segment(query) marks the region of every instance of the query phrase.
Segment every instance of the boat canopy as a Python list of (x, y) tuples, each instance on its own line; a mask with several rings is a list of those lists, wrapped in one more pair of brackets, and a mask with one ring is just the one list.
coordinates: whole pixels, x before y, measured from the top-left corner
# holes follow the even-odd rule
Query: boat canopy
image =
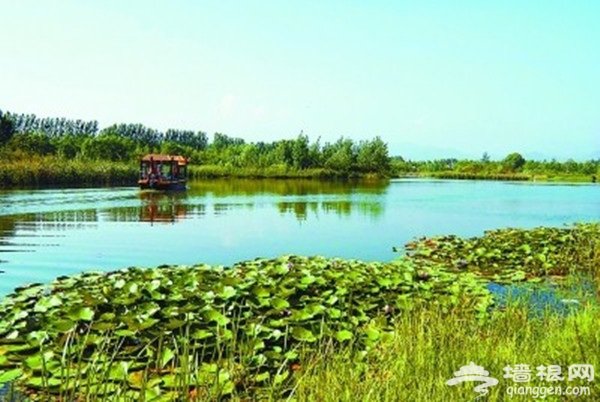
[(187, 164), (187, 159), (180, 155), (157, 154), (148, 154), (141, 158), (141, 162), (168, 162), (177, 161), (178, 165), (182, 166)]

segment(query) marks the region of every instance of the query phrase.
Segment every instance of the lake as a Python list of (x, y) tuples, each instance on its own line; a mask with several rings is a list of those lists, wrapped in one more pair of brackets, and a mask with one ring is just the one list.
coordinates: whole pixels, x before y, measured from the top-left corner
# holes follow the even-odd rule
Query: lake
[(486, 230), (507, 227), (561, 226), (578, 221), (598, 221), (600, 217), (600, 186), (591, 184), (572, 185), (511, 182), (402, 179), (378, 182), (325, 182), (309, 180), (235, 180), (192, 181), (188, 192), (176, 194), (143, 192), (133, 187), (124, 188), (0, 190), (0, 295), (7, 294), (16, 287), (31, 282), (47, 282), (58, 276), (89, 270), (112, 270), (132, 266), (152, 267), (162, 264), (231, 264), (237, 261), (288, 254), (312, 255), (386, 261), (397, 257), (391, 247), (401, 246), (416, 237), (449, 234), (476, 236)]

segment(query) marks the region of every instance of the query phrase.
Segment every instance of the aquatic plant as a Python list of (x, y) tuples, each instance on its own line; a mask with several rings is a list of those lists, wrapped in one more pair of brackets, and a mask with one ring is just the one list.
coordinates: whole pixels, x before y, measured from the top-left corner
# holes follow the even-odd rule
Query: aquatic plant
[(472, 272), (498, 282), (511, 282), (528, 279), (534, 280), (549, 276), (564, 276), (568, 274), (581, 274), (597, 276), (600, 272), (600, 223), (582, 223), (563, 228), (543, 227), (526, 230), (512, 228), (487, 231), (483, 236), (466, 239), (452, 235), (422, 239), (409, 243), (402, 249), (407, 251), (409, 259), (419, 263), (427, 263), (442, 264), (454, 272)]
[[(204, 265), (188, 266), (163, 266), (153, 269), (132, 268), (106, 273), (87, 273), (61, 277), (49, 284), (33, 284), (18, 289), (0, 302), (0, 383), (11, 383), (34, 400), (72, 400), (83, 397), (89, 400), (215, 400), (226, 397), (276, 399), (293, 395), (315, 396), (303, 383), (314, 384), (317, 377), (331, 377), (330, 369), (342, 372), (340, 360), (332, 357), (332, 365), (323, 364), (323, 359), (339, 354), (354, 371), (345, 378), (333, 378), (345, 385), (348, 379), (367, 378), (372, 369), (388, 374), (392, 363), (396, 373), (406, 373), (405, 364), (393, 363), (401, 356), (423, 372), (442, 348), (456, 347), (454, 334), (480, 334), (482, 344), (500, 344), (500, 334), (526, 332), (524, 336), (541, 337), (548, 325), (556, 331), (557, 349), (579, 345), (570, 355), (584, 361), (598, 341), (594, 325), (598, 311), (596, 304), (587, 304), (572, 317), (533, 317), (516, 310), (508, 319), (496, 308), (488, 287), (491, 281), (499, 283), (539, 282), (552, 278), (570, 278), (580, 274), (592, 275), (597, 284), (600, 255), (599, 224), (582, 224), (567, 228), (507, 229), (488, 232), (480, 238), (464, 239), (453, 236), (419, 240), (406, 245), (408, 254), (388, 263), (292, 256), (241, 262), (229, 268)], [(458, 352), (452, 352), (443, 363), (448, 372), (460, 365)], [(505, 358), (513, 357), (515, 345), (507, 340)], [(483, 353), (493, 367), (506, 363)], [(556, 348), (549, 348), (544, 356), (556, 356)], [(573, 323), (563, 328), (555, 320)], [(368, 393), (379, 392), (367, 387)]]
[[(261, 259), (239, 263), (230, 268), (201, 265), (190, 267), (131, 268), (109, 273), (89, 273), (59, 278), (49, 285), (33, 285), (18, 289), (3, 301), (0, 310), (0, 382), (14, 380), (30, 391), (45, 392), (44, 397), (74, 395), (84, 389), (99, 392), (116, 392), (114, 387), (105, 385), (107, 379), (118, 384), (119, 391), (133, 395), (144, 387), (156, 396), (168, 392), (186, 393), (194, 389), (208, 389), (214, 395), (224, 395), (234, 391), (255, 394), (265, 383), (284, 384), (298, 358), (298, 350), (327, 339), (337, 343), (351, 343), (361, 350), (369, 351), (379, 343), (393, 339), (394, 318), (421, 303), (435, 303), (448, 310), (459, 306), (485, 313), (491, 300), (481, 282), (473, 274), (457, 275), (435, 267), (417, 268), (412, 262), (370, 263), (333, 259), (288, 256), (272, 260)], [(225, 358), (229, 359), (228, 367), (216, 366)]]

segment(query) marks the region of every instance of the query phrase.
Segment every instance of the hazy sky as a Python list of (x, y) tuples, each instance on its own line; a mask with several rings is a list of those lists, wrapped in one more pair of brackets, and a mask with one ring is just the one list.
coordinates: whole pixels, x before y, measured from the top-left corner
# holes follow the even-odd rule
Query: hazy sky
[(181, 128), (224, 133), (257, 142), (296, 137), (301, 130), (313, 140), (333, 141), (343, 135), (357, 140), (378, 135), (390, 144), (391, 153), (413, 158), (452, 155), (478, 157), (486, 150), (496, 160), (515, 150), (534, 156), (584, 159), (600, 155), (600, 1), (323, 1), (174, 1), (0, 0), (0, 109), (46, 116), (97, 119), (102, 127), (117, 122), (137, 122), (160, 129)]

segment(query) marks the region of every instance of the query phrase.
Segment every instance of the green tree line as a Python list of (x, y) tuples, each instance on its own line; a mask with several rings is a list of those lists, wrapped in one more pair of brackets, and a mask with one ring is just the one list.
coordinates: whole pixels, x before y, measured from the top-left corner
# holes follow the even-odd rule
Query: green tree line
[(204, 131), (169, 129), (163, 132), (140, 124), (116, 124), (100, 129), (97, 121), (88, 121), (59, 118), (40, 118), (32, 114), (18, 114), (0, 111), (0, 150), (4, 160), (22, 160), (49, 157), (54, 158), (53, 163), (58, 163), (62, 160), (79, 161), (78, 167), (90, 162), (119, 162), (133, 166), (140, 156), (149, 153), (180, 154), (190, 158), (190, 163), (199, 167), (190, 172), (200, 172), (200, 176), (254, 175), (277, 176), (346, 176), (372, 174), (383, 176), (421, 175), (446, 178), (541, 179), (548, 178), (587, 181), (600, 175), (600, 160), (576, 161), (571, 159), (561, 162), (554, 160), (547, 161), (527, 160), (518, 152), (511, 153), (499, 160), (494, 160), (486, 153), (478, 160), (460, 160), (451, 158), (421, 161), (406, 160), (401, 157), (390, 158), (387, 145), (379, 136), (369, 140), (355, 141), (344, 136), (333, 142), (321, 143), (320, 138), (313, 142), (301, 132), (296, 138), (267, 142), (250, 142), (218, 132), (210, 140)]
[(480, 160), (460, 160), (453, 158), (419, 161), (405, 160), (400, 157), (393, 157), (392, 162), (393, 170), (398, 174), (414, 174), (453, 178), (521, 178), (525, 179), (563, 176), (570, 177), (579, 176), (582, 181), (594, 180), (600, 173), (600, 159), (583, 161), (577, 161), (570, 159), (561, 162), (554, 159), (550, 160), (527, 160), (519, 152), (514, 152), (499, 160), (491, 160), (488, 154), (484, 153)]
[(221, 133), (215, 133), (211, 142), (204, 131), (169, 129), (163, 132), (140, 124), (115, 124), (99, 130), (97, 121), (70, 120), (63, 118), (40, 118), (31, 114), (4, 113), (0, 112), (0, 146), (5, 154), (27, 156), (54, 156), (71, 159), (114, 161), (124, 162), (137, 160), (140, 156), (149, 153), (181, 154), (189, 158), (192, 164), (216, 166), (231, 169), (263, 169), (276, 167), (283, 171), (300, 171), (312, 169), (325, 169), (345, 175), (358, 174), (373, 174), (386, 175), (390, 173), (391, 161), (386, 143), (379, 137), (368, 140), (356, 141), (343, 137), (334, 142), (321, 144), (319, 139), (311, 143), (308, 137), (301, 132), (296, 138), (269, 142), (250, 142)]

